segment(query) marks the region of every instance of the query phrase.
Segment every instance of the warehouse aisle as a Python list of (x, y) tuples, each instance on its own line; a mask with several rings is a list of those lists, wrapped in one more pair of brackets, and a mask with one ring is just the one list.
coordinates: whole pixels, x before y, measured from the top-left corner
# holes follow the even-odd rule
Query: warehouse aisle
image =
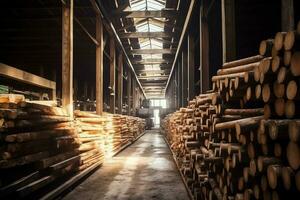
[(149, 131), (132, 145), (126, 149), (106, 164), (68, 194), (63, 198), (67, 200), (72, 200), (76, 199), (81, 200), (94, 200), (98, 199), (113, 200), (118, 199), (125, 200), (145, 200), (149, 199), (170, 200), (184, 200), (189, 199), (186, 191), (176, 167), (172, 159), (172, 156), (163, 138), (158, 131)]

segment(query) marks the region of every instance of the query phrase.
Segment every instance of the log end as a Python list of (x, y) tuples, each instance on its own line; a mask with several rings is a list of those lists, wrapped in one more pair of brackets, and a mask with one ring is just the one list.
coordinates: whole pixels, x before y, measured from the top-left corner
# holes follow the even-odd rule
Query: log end
[(289, 164), (290, 165), (292, 169), (297, 170), (300, 166), (300, 149), (297, 143), (291, 142), (290, 142), (287, 147), (287, 149), (286, 153)]
[(289, 100), (293, 100), (296, 96), (297, 92), (297, 85), (296, 81), (292, 80), (291, 82), (290, 80), (287, 86), (286, 95)]
[(300, 52), (296, 52), (292, 55), (291, 62), (291, 67), (290, 65), (291, 73), (295, 76), (299, 76), (300, 74)]

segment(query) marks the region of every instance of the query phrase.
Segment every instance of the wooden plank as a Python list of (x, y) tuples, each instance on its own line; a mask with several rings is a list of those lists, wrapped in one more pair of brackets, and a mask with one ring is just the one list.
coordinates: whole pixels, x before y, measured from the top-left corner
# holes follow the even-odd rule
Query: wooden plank
[(48, 80), (39, 76), (29, 73), (11, 66), (1, 63), (0, 64), (0, 75), (25, 83), (41, 87), (49, 89), (56, 90), (56, 83), (53, 81)]
[(176, 53), (176, 49), (132, 49), (134, 50), (130, 50), (129, 53), (130, 54), (174, 54)]
[(175, 16), (179, 13), (175, 10), (160, 10), (158, 11), (124, 11), (120, 13), (119, 14), (117, 17), (134, 18), (170, 18), (177, 17)]
[(281, 23), (282, 31), (287, 32), (287, 31), (291, 31), (295, 29), (294, 18), (294, 0), (281, 0)]
[(130, 38), (170, 38), (176, 36), (176, 34), (172, 32), (131, 32), (127, 33), (121, 33), (120, 32), (119, 37), (124, 39), (125, 37), (125, 39)]
[(119, 114), (122, 114), (123, 102), (122, 103), (123, 97), (123, 55), (120, 51), (118, 58), (118, 104), (117, 102)]
[(115, 69), (116, 57), (115, 43), (113, 38), (110, 38), (110, 112), (114, 114), (115, 112), (115, 95), (116, 97), (115, 90)]
[(187, 60), (188, 64), (188, 100), (192, 100), (194, 98), (195, 94), (195, 79), (194, 81), (195, 73), (195, 52), (194, 37), (191, 35), (189, 35), (188, 38), (188, 62)]
[(73, 114), (73, 8), (74, 4), (73, 0), (69, 0), (65, 2), (67, 3), (62, 5), (62, 59), (62, 104), (67, 110), (68, 113), (72, 118)]
[(103, 111), (103, 49), (103, 25), (102, 21), (101, 16), (99, 13), (96, 17), (96, 38), (99, 44), (99, 45), (96, 46), (96, 113), (100, 115), (102, 115)]

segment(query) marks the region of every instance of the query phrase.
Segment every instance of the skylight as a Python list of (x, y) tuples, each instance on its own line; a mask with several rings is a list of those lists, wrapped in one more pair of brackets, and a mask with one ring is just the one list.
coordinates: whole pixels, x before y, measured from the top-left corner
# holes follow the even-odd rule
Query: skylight
[(166, 4), (165, 0), (130, 0), (131, 8), (131, 10), (135, 11), (144, 10), (160, 10), (164, 8), (165, 8), (165, 4)]

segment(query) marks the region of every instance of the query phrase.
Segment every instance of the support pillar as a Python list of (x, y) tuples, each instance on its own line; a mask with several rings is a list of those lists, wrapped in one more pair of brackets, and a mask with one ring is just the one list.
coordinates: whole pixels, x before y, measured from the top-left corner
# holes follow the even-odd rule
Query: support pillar
[(74, 3), (73, 5), (73, 0), (66, 0), (62, 5), (62, 105), (67, 111), (69, 116), (73, 118), (73, 9)]
[(195, 51), (194, 44), (194, 37), (190, 35), (188, 37), (188, 72), (188, 100), (192, 100), (194, 98), (195, 94), (195, 83), (194, 79), (195, 66), (194, 62), (195, 60), (194, 55)]
[(102, 115), (103, 111), (103, 25), (102, 20), (100, 15), (97, 15), (96, 18), (96, 38), (99, 44), (96, 48), (96, 113), (100, 115)]
[(114, 114), (115, 112), (115, 95), (116, 97), (115, 90), (115, 65), (116, 61), (115, 50), (115, 42), (113, 38), (110, 38), (110, 112)]
[(127, 85), (127, 102), (128, 106), (127, 113), (129, 116), (131, 112), (131, 73), (128, 69)]
[(120, 53), (118, 57), (118, 101), (117, 105), (118, 103), (119, 114), (122, 114), (123, 102), (122, 104), (123, 98), (123, 55), (120, 51)]
[(293, 4), (294, 0), (281, 0), (281, 23), (282, 31), (284, 32), (291, 31), (295, 29), (294, 18), (294, 6)]

